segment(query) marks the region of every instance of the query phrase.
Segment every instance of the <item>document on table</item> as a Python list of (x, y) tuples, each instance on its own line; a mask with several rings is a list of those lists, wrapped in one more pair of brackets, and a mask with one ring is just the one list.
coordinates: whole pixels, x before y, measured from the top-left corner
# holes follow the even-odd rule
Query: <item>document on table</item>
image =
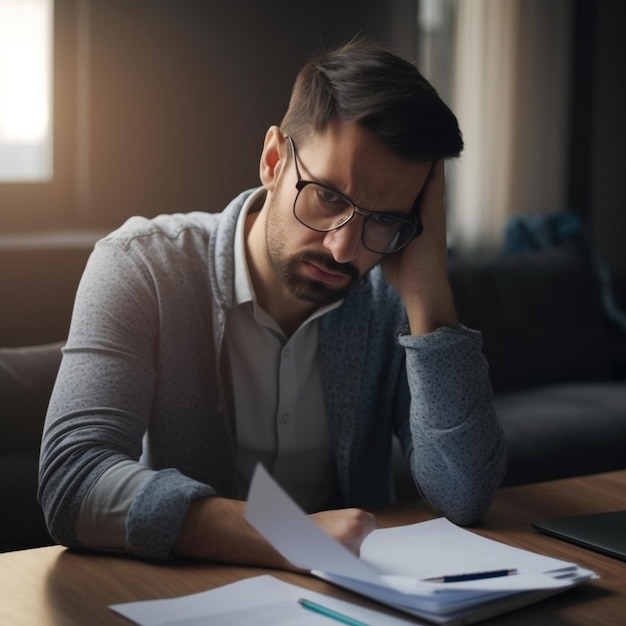
[[(495, 615), (572, 587), (596, 576), (594, 572), (579, 567), (575, 564), (509, 546), (463, 529), (442, 518), (406, 526), (375, 530), (362, 542), (360, 559), (320, 529), (289, 497), (260, 464), (254, 474), (247, 503), (246, 518), (282, 555), (298, 567), (312, 571), (313, 575), (402, 611), (442, 624), (465, 624)], [(460, 582), (424, 582), (429, 577), (515, 568), (517, 574)]]
[(369, 609), (294, 585), (283, 582), (270, 575), (253, 577), (207, 591), (176, 598), (116, 604), (109, 608), (140, 626), (205, 626), (209, 625), (230, 626), (331, 626), (338, 622), (305, 609), (300, 605), (299, 600), (305, 598), (340, 614), (353, 622), (366, 624), (370, 626), (415, 626), (418, 622), (399, 618)]

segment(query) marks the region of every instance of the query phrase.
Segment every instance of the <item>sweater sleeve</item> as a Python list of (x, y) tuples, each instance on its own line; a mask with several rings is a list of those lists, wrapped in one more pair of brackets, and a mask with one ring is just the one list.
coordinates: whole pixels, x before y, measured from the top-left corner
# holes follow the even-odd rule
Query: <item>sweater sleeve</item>
[[(60, 543), (71, 547), (85, 548), (78, 535), (79, 519), (85, 536), (85, 523), (100, 525), (103, 532), (101, 548), (111, 541), (110, 549), (122, 548), (141, 557), (160, 560), (168, 557), (187, 509), (193, 499), (214, 494), (213, 489), (173, 469), (149, 470), (141, 462), (144, 436), (147, 430), (158, 377), (155, 364), (155, 347), (158, 340), (158, 311), (153, 278), (122, 244), (105, 240), (98, 244), (87, 265), (77, 292), (70, 333), (47, 413), (41, 446), (39, 499), (51, 534)], [(120, 520), (124, 521), (124, 546), (120, 546)], [(99, 529), (92, 527), (87, 534), (95, 535)], [(118, 477), (111, 492), (113, 474)]]
[[(164, 560), (168, 558), (189, 505), (195, 498), (213, 495), (213, 490), (200, 483), (190, 481), (174, 470), (157, 473), (131, 461), (122, 461), (112, 466), (94, 482), (82, 501), (77, 522), (77, 537), (80, 544), (90, 549), (111, 552), (130, 552), (138, 556), (154, 560)], [(165, 492), (174, 494), (163, 501), (160, 496)]]
[(403, 437), (414, 480), (423, 497), (436, 509), (455, 523), (465, 524), (473, 522), (485, 513), (502, 481), (506, 467), (506, 446), (503, 432), (495, 412), (487, 364), (482, 352), (482, 335), (478, 332), (461, 327), (457, 329), (443, 328), (424, 336), (400, 335), (398, 341), (406, 350), (406, 370), (411, 394), (410, 433)]

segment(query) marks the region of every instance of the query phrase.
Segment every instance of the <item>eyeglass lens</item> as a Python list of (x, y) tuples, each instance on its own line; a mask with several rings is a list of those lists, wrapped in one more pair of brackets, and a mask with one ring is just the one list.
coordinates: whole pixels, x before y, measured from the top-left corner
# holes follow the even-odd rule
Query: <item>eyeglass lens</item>
[[(326, 232), (339, 228), (352, 218), (355, 212), (363, 214), (361, 210), (357, 208), (345, 197), (319, 184), (307, 182), (298, 193), (294, 207), (294, 213), (297, 219), (306, 226), (317, 231)], [(365, 247), (374, 252), (382, 254), (389, 254), (402, 248), (413, 238), (417, 229), (415, 225), (406, 220), (399, 219), (384, 213), (371, 213), (364, 216), (362, 240)]]

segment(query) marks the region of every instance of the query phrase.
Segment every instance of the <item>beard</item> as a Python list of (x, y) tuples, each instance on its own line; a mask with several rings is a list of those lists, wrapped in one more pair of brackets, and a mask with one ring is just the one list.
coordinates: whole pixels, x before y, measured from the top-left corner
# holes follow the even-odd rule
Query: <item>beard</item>
[[(358, 270), (350, 264), (340, 264), (330, 257), (321, 253), (311, 252), (303, 252), (290, 257), (284, 258), (268, 245), (268, 255), (275, 274), (281, 282), (296, 298), (317, 304), (321, 306), (333, 303), (345, 297), (360, 280)], [(299, 276), (296, 270), (301, 263), (310, 261), (330, 270), (342, 272), (350, 279), (342, 288), (333, 288), (323, 282)]]
[[(288, 231), (284, 224), (278, 224), (280, 218), (275, 217), (277, 212), (270, 207), (266, 230), (266, 250), (272, 269), (279, 280), (296, 298), (322, 306), (333, 303), (343, 298), (361, 279), (358, 269), (352, 263), (338, 263), (331, 256), (321, 252), (305, 251), (290, 256), (285, 253), (285, 244), (289, 240)], [(349, 279), (345, 285), (339, 288), (334, 288), (320, 281), (300, 276), (297, 269), (305, 262), (312, 262), (331, 271), (344, 273)]]

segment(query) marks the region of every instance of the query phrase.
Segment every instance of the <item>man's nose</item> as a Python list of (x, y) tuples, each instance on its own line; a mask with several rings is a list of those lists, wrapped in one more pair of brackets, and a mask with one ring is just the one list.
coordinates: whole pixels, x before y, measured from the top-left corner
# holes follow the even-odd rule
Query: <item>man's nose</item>
[(355, 215), (349, 221), (338, 229), (326, 233), (323, 244), (332, 254), (335, 261), (339, 263), (344, 263), (353, 262), (357, 257), (361, 243), (362, 217)]

